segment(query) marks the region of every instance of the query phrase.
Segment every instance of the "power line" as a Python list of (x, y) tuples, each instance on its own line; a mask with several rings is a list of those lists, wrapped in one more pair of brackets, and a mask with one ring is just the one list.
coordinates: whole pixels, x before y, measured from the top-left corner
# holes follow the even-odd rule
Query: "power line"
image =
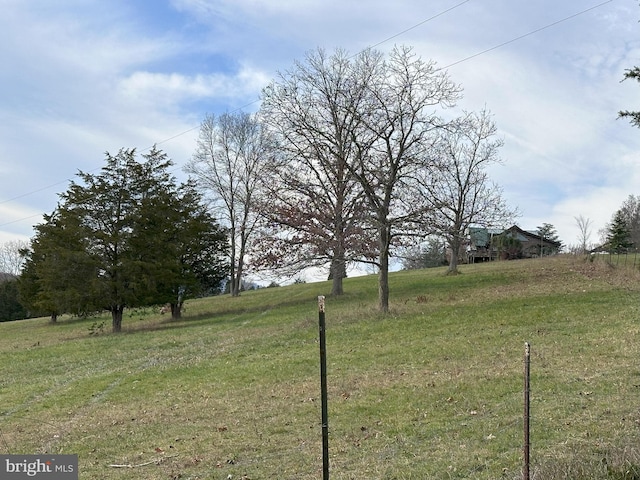
[(471, 0), (465, 0), (439, 13), (420, 22), (377, 43), (367, 48), (372, 49), (404, 34), (426, 23), (446, 14), (455, 9), (469, 2)]
[[(416, 28), (445, 14), (472, 0), (465, 0), (453, 6), (416, 24), (381, 41), (367, 48), (374, 48)], [(41, 188), (40, 189), (29, 192), (4, 200), (0, 201), (0, 204), (8, 203), (16, 200), (51, 188), (70, 181), (70, 179), (66, 179)], [(197, 129), (201, 126), (196, 126), (156, 143), (155, 145), (160, 145), (180, 137)], [(233, 110), (233, 112), (239, 111), (258, 102), (259, 98)], [(0, 224), (0, 227), (21, 221), (22, 220), (17, 220), (8, 223)], [(154, 146), (149, 146), (140, 151), (145, 151), (150, 150)]]
[(27, 220), (38, 217), (40, 217), (44, 214), (35, 214), (30, 216), (21, 218), (16, 220), (11, 221), (1, 224), (0, 223), (0, 227), (2, 227)]
[[(528, 32), (459, 60), (438, 69), (443, 70), (470, 60), (503, 47), (572, 19), (599, 8), (614, 1), (615, 0), (607, 0), (605, 1), (563, 18)], [(449, 8), (387, 38), (367, 48), (374, 48), (402, 35), (459, 7), (467, 3), (472, 0), (465, 0)], [(70, 181), (71, 180), (67, 179), (36, 190), (19, 195), (6, 200), (0, 201), (0, 204), (8, 203)], [(196, 126), (175, 135), (167, 138), (155, 144), (158, 145), (166, 143), (201, 127)], [(0, 227), (16, 223), (33, 218), (40, 215), (34, 215), (24, 218), (0, 224)], [(233, 110), (233, 112), (241, 110), (260, 101), (257, 99)], [(154, 147), (150, 146), (142, 150), (143, 152)]]
[(442, 69), (446, 69), (485, 54), (530, 36), (579, 16), (596, 9), (606, 4), (613, 2), (615, 0), (607, 0), (597, 5), (593, 6), (574, 14), (568, 16), (564, 18), (551, 23), (499, 44), (457, 61), (441, 68)]
[[(51, 188), (70, 181), (70, 179), (66, 179), (61, 181), (60, 181), (41, 188), (36, 190), (21, 194), (17, 196), (4, 200), (0, 201), (0, 204), (8, 203), (21, 198), (50, 189)], [(2, 226), (5, 224), (1, 224), (0, 226)]]

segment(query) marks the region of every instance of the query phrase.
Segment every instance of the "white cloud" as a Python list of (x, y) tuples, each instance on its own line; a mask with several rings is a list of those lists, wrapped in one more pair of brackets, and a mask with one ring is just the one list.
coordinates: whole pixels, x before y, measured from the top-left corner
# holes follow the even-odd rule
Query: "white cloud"
[[(287, 70), (310, 49), (342, 47), (353, 53), (416, 26), (376, 48), (386, 51), (396, 43), (414, 45), (417, 53), (446, 66), (587, 8), (582, 1), (491, 0), (467, 3), (431, 21), (416, 25), (458, 3), (442, 0), (422, 2), (412, 0), (356, 2), (337, 0), (174, 0), (171, 6), (122, 1), (68, 0), (64, 2), (5, 0), (0, 25), (2, 30), (0, 84), (3, 94), (0, 104), (0, 172), (6, 179), (0, 201), (61, 182), (51, 190), (6, 204), (0, 211), (0, 222), (51, 210), (64, 183), (79, 168), (86, 170), (102, 166), (104, 151), (136, 146), (141, 150), (157, 142), (180, 165), (191, 155), (198, 126), (205, 113), (221, 113), (258, 101), (260, 91), (279, 70)], [(501, 154), (506, 163), (492, 171), (508, 198), (522, 210), (521, 226), (532, 229), (544, 222), (554, 223), (567, 244), (575, 237), (573, 217), (581, 214), (604, 224), (626, 196), (638, 192), (640, 132), (615, 118), (619, 109), (637, 108), (637, 82), (620, 82), (625, 69), (637, 64), (640, 48), (636, 33), (640, 10), (636, 5), (614, 2), (449, 68), (450, 75), (465, 88), (464, 109), (489, 108), (506, 143)], [(0, 227), (1, 231), (30, 233), (29, 221)]]
[(120, 93), (128, 99), (146, 104), (165, 103), (178, 106), (181, 102), (210, 97), (222, 100), (227, 99), (241, 99), (256, 94), (269, 80), (269, 76), (265, 73), (254, 68), (243, 65), (238, 71), (231, 74), (221, 73), (206, 75), (201, 74), (190, 76), (177, 73), (166, 74), (138, 71), (120, 81)]

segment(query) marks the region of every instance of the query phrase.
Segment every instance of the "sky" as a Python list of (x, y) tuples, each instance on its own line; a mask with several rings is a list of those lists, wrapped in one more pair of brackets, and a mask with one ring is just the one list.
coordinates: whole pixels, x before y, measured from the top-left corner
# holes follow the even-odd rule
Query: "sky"
[(258, 110), (262, 88), (314, 49), (344, 49), (354, 54), (370, 46), (385, 52), (397, 45), (409, 45), (425, 60), (434, 60), (465, 91), (455, 111), (490, 110), (504, 144), (500, 151), (501, 163), (490, 168), (491, 179), (502, 187), (507, 204), (520, 210), (517, 225), (530, 231), (545, 223), (553, 224), (565, 246), (579, 244), (578, 215), (592, 221), (591, 242), (629, 195), (640, 195), (640, 130), (617, 116), (619, 110), (640, 110), (640, 85), (632, 80), (622, 81), (625, 70), (640, 65), (640, 6), (636, 0), (393, 0), (0, 0), (0, 227), (0, 243), (31, 238), (34, 226), (55, 209), (59, 196), (79, 171), (97, 173), (105, 161), (105, 153), (135, 147), (141, 154), (155, 144), (173, 160), (177, 177), (193, 154), (199, 127), (206, 114)]

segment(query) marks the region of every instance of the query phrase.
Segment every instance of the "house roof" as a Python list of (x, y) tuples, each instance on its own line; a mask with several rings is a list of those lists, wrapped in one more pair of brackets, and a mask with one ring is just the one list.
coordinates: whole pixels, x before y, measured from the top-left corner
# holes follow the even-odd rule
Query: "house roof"
[(480, 227), (469, 227), (469, 234), (471, 243), (475, 245), (488, 245), (490, 236), (487, 229)]
[(470, 239), (472, 244), (477, 245), (488, 245), (492, 236), (501, 234), (505, 230), (501, 229), (479, 227), (469, 227), (469, 233)]
[(563, 243), (559, 241), (554, 241), (547, 238), (544, 238), (536, 233), (528, 231), (522, 229), (516, 225), (515, 225), (505, 230), (505, 232), (509, 232), (514, 237), (521, 241), (530, 241), (532, 240), (540, 242), (544, 242), (555, 246), (559, 248)]
[(513, 226), (506, 229), (494, 229), (482, 227), (469, 227), (469, 236), (472, 245), (481, 246), (485, 246), (489, 244), (492, 236), (505, 233), (509, 233), (512, 237), (517, 239), (522, 242), (532, 242), (530, 241), (543, 242), (558, 248), (561, 246), (561, 242), (543, 238), (535, 232), (527, 231), (522, 229), (516, 225)]

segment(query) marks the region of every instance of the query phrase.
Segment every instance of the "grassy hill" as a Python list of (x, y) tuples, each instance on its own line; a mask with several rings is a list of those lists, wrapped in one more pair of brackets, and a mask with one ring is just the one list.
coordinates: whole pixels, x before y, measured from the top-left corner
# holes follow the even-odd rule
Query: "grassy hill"
[[(461, 276), (445, 276), (442, 269), (400, 272), (391, 275), (391, 313), (385, 317), (376, 312), (377, 280), (375, 276), (345, 279), (345, 296), (326, 299), (331, 479), (383, 479), (520, 478), (522, 459), (523, 366), (524, 342), (531, 342), (532, 479), (640, 479), (640, 429), (639, 308), (640, 276), (635, 269), (616, 268), (572, 256), (463, 266)], [(0, 453), (78, 453), (81, 479), (321, 479), (321, 441), (317, 296), (329, 293), (330, 283), (313, 283), (245, 292), (239, 299), (226, 296), (190, 301), (183, 320), (174, 322), (152, 310), (125, 312), (122, 334), (111, 334), (108, 316), (86, 319), (64, 318), (55, 326), (42, 319), (0, 324)]]

